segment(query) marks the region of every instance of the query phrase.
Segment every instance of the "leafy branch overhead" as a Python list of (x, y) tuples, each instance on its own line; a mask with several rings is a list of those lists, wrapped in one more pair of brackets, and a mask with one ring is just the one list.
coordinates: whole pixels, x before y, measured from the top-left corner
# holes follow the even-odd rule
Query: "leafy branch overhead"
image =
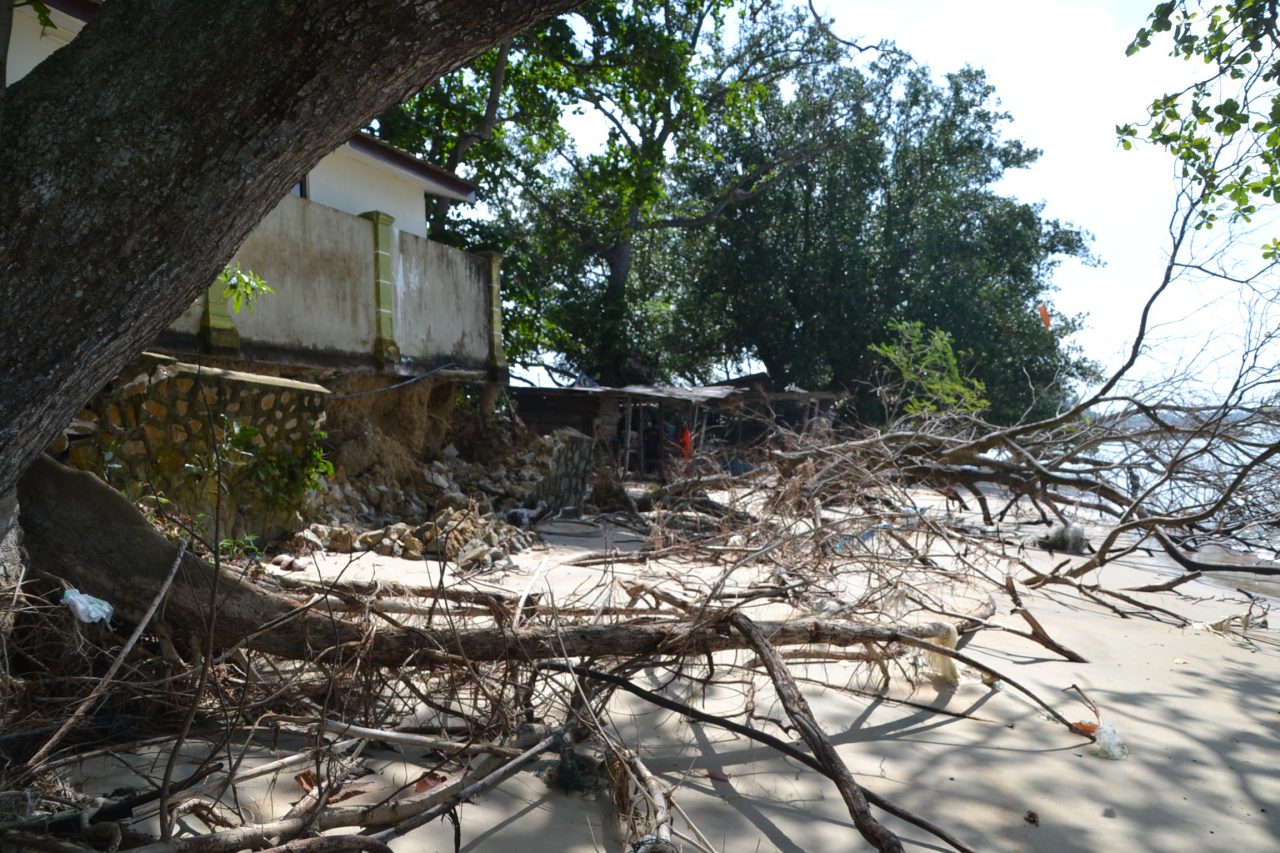
[(1212, 227), (1224, 210), (1230, 219), (1250, 219), (1265, 201), (1275, 201), (1280, 187), (1280, 35), (1277, 30), (1277, 3), (1273, 0), (1240, 0), (1211, 4), (1182, 1), (1159, 3), (1127, 49), (1131, 55), (1167, 39), (1171, 55), (1204, 66), (1208, 72), (1191, 84), (1153, 100), (1144, 125), (1125, 124), (1116, 128), (1122, 145), (1127, 148), (1141, 135), (1174, 154), (1206, 205), (1200, 214), (1200, 227)]

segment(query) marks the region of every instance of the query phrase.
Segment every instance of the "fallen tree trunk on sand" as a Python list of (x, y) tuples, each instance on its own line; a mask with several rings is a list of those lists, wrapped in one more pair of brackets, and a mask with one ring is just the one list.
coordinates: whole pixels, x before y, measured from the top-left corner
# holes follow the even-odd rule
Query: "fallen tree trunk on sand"
[[(286, 658), (311, 660), (355, 653), (369, 666), (395, 666), (435, 660), (490, 661), (568, 657), (631, 656), (659, 653), (689, 655), (746, 647), (746, 642), (712, 613), (702, 620), (580, 625), (537, 625), (515, 629), (494, 627), (454, 630), (381, 625), (371, 637), (367, 624), (334, 617), (303, 601), (272, 593), (188, 553), (181, 559), (177, 575), (155, 621), (176, 636), (207, 636), (210, 612), (217, 611), (212, 647), (219, 652), (240, 647)], [(46, 457), (31, 467), (19, 484), (20, 518), (29, 567), (110, 602), (121, 619), (134, 623), (141, 619), (179, 554), (179, 546), (166, 539), (123, 497), (92, 475), (65, 467)], [(889, 645), (902, 635), (924, 639), (947, 636), (950, 626), (939, 622), (908, 626), (817, 620), (757, 623), (774, 646), (825, 644), (843, 647)], [(867, 648), (867, 659), (890, 657), (903, 649)], [(220, 571), (214, 603), (214, 577)]]

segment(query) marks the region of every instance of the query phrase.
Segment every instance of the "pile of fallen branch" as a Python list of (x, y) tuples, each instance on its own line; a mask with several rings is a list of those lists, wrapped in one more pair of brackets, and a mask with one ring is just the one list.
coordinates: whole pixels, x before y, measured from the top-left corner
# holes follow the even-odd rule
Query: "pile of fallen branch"
[[(971, 849), (944, 829), (859, 785), (810, 710), (794, 671), (809, 661), (838, 661), (861, 674), (831, 689), (879, 691), (893, 680), (955, 682), (962, 666), (1027, 697), (1076, 742), (1092, 733), (996, 666), (960, 650), (962, 636), (981, 630), (1011, 633), (1065, 660), (1083, 660), (1063, 639), (1053, 637), (1024, 603), (1020, 588), (1059, 585), (1123, 612), (1138, 608), (1170, 621), (1186, 620), (1150, 597), (1185, 578), (1141, 590), (1110, 590), (1088, 580), (1093, 570), (1139, 547), (1160, 547), (1193, 573), (1224, 569), (1191, 555), (1213, 544), (1258, 545), (1265, 531), (1251, 497), (1275, 481), (1264, 413), (1231, 418), (1146, 411), (997, 430), (975, 422), (926, 421), (836, 440), (791, 436), (792, 451), (771, 454), (748, 476), (718, 475), (666, 484), (628, 524), (648, 535), (642, 550), (588, 555), (575, 565), (639, 568), (604, 574), (598, 586), (556, 596), (459, 580), (441, 560), (439, 584), (410, 586), (345, 580), (339, 575), (250, 571), (210, 562), (157, 531), (123, 498), (92, 477), (42, 460), (23, 479), (19, 494), (24, 559), (5, 575), (2, 774), (0, 844), (71, 850), (385, 849), (386, 842), (441, 817), (456, 821), (456, 806), (552, 753), (560, 785), (608, 788), (618, 814), (618, 839), (637, 850), (715, 850), (644, 761), (644, 744), (620, 742), (610, 716), (621, 694), (768, 746), (832, 780), (861, 836), (879, 850), (902, 849), (883, 814), (922, 828), (956, 850)], [(163, 756), (154, 787), (90, 801), (70, 789), (73, 770), (89, 759), (150, 750)], [(718, 678), (766, 684), (804, 748), (771, 733), (752, 707), (716, 712), (697, 701)], [(286, 770), (297, 778), (299, 799), (284, 815), (254, 816), (234, 806), (239, 785)], [(69, 586), (112, 603), (128, 637), (78, 623), (53, 601)], [(429, 758), (421, 776), (388, 789), (369, 782), (368, 751), (406, 749)], [(1023, 557), (1037, 539), (1027, 531), (1054, 524), (1058, 532), (1039, 539), (1065, 558), (1047, 573)], [(292, 744), (287, 755), (265, 763), (249, 758), (283, 737)], [(1233, 473), (1214, 466), (1225, 454), (1246, 454)], [(1135, 418), (1150, 426), (1149, 441), (1132, 443)], [(1092, 545), (1075, 529), (1087, 517)]]

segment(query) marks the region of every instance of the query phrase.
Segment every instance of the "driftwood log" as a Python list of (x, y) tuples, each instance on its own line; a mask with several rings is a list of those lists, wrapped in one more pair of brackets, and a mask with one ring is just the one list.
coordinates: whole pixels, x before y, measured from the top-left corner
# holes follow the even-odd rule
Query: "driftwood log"
[[(381, 625), (370, 641), (367, 625), (327, 614), (299, 599), (264, 590), (227, 568), (220, 569), (189, 553), (181, 558), (177, 575), (154, 623), (168, 626), (174, 636), (207, 635), (210, 611), (216, 607), (212, 646), (221, 652), (237, 646), (289, 659), (316, 659), (358, 646), (364, 663), (376, 666), (397, 666), (440, 659), (482, 661), (597, 656), (630, 656), (660, 653), (691, 655), (745, 647), (747, 642), (713, 613), (696, 623), (684, 620), (637, 623), (478, 628), (456, 631)], [(94, 476), (43, 458), (28, 471), (19, 484), (20, 518), (29, 567), (112, 603), (119, 618), (131, 623), (141, 620), (179, 553), (179, 546), (165, 538), (123, 497)], [(923, 640), (948, 633), (944, 623), (903, 626), (823, 620), (790, 620), (757, 624), (775, 647), (823, 643), (842, 647), (896, 643), (904, 635)], [(871, 649), (870, 657), (892, 656), (893, 650)], [(220, 570), (215, 606), (213, 579)]]

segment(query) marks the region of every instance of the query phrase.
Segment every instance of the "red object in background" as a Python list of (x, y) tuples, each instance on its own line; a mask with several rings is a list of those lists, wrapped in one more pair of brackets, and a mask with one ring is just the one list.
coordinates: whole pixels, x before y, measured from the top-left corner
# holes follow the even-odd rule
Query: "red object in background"
[(681, 429), (679, 437), (679, 444), (681, 448), (681, 458), (689, 461), (692, 457), (692, 437), (689, 428), (686, 426)]
[(1044, 304), (1040, 304), (1038, 307), (1039, 314), (1047, 334), (1051, 334), (1051, 322), (1050, 315), (1047, 308)]

